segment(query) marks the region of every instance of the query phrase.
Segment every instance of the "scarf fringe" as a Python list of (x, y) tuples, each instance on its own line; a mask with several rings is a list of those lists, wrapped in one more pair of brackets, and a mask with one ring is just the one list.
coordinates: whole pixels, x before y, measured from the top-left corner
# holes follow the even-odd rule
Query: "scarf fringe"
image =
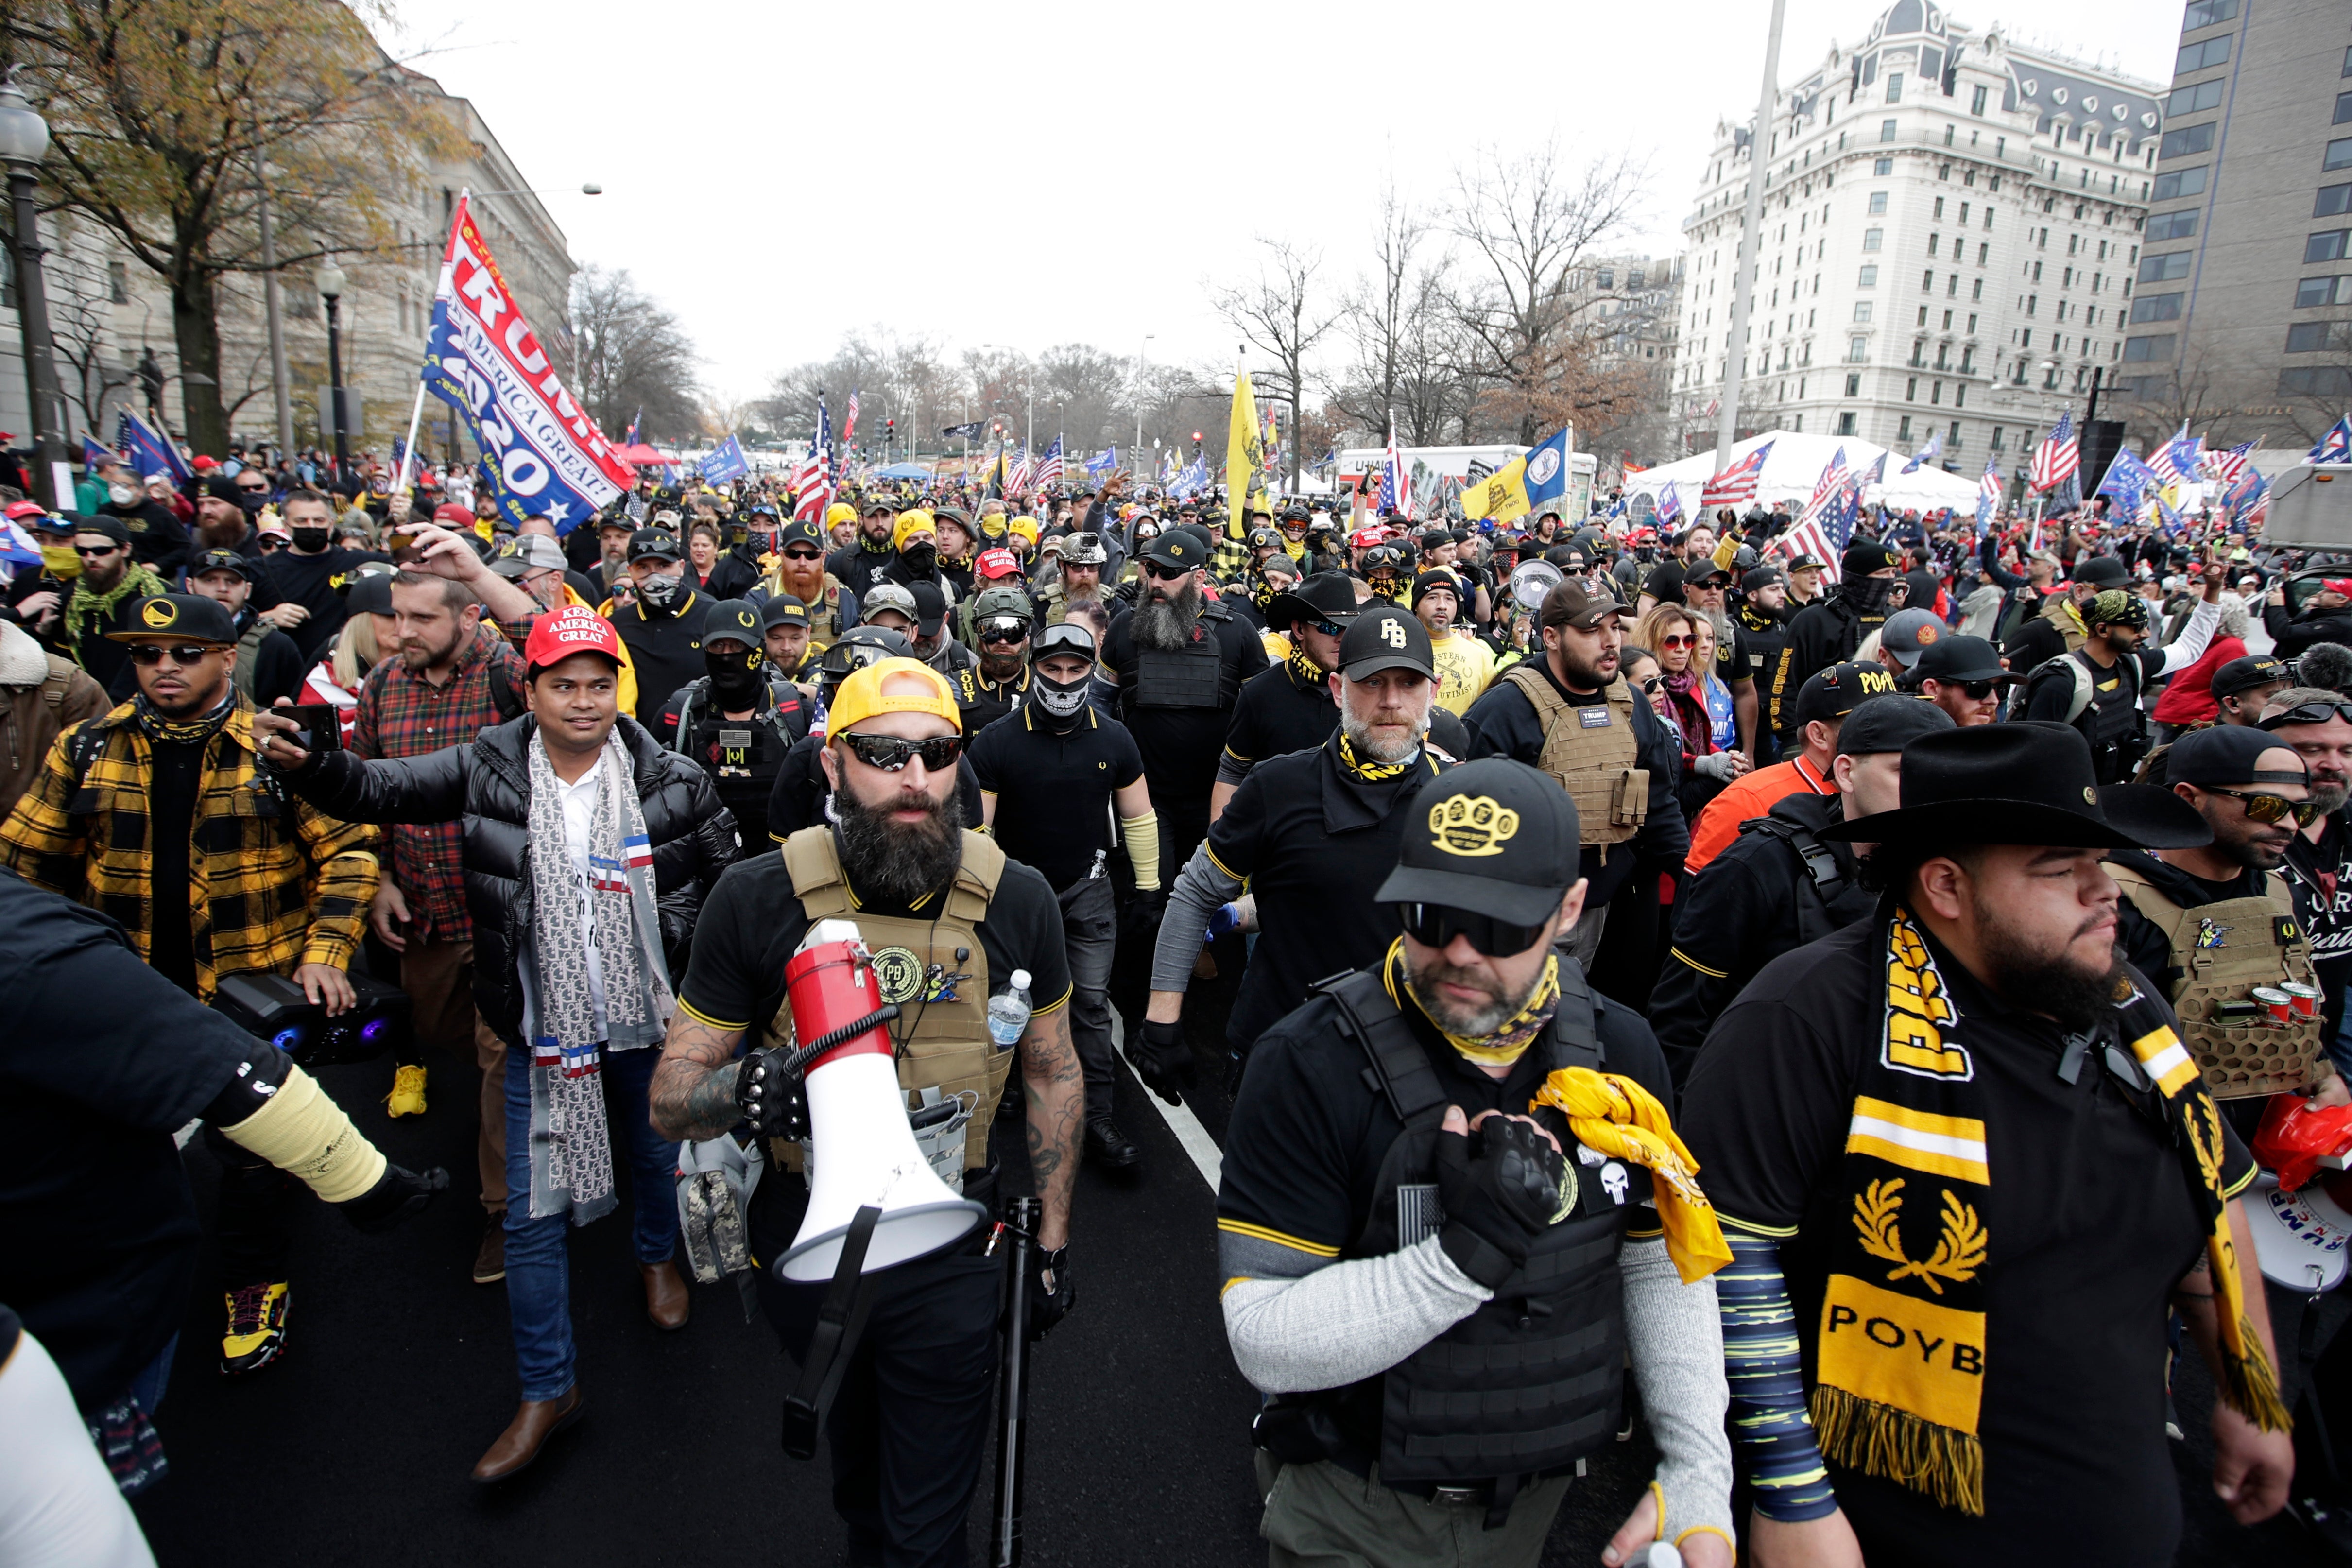
[(2242, 1352), (2223, 1344), (2221, 1356), (2223, 1377), (2220, 1392), (2226, 1404), (2262, 1430), (2291, 1431), (2292, 1418), (2283, 1401), (2274, 1370), (2249, 1318), (2242, 1314), (2238, 1321), (2238, 1341)]
[(1809, 1405), (1822, 1455), (1844, 1466), (1906, 1487), (1939, 1505), (1980, 1518), (1985, 1513), (1982, 1445), (1978, 1436), (1937, 1425), (1915, 1414), (1825, 1384), (1815, 1387)]

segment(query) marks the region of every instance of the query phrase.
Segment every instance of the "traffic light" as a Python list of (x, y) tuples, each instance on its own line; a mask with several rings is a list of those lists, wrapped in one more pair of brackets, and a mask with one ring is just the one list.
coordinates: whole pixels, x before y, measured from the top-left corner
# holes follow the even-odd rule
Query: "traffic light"
[(886, 437), (895, 437), (895, 417), (886, 417)]

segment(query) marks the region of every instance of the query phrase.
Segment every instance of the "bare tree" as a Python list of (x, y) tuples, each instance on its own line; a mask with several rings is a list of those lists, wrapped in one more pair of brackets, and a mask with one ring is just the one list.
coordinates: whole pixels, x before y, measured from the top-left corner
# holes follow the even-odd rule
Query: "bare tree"
[(1264, 251), (1256, 278), (1244, 283), (1211, 287), (1212, 303), (1242, 335), (1249, 348), (1275, 362), (1272, 370), (1265, 375), (1266, 395), (1289, 405), (1288, 429), (1294, 432), (1289, 479), (1293, 489), (1298, 485), (1301, 444), (1296, 437), (1303, 423), (1308, 357), (1337, 324), (1340, 314), (1321, 299), (1318, 279), (1322, 259), (1320, 251), (1297, 249), (1288, 242), (1259, 238)]
[(625, 268), (613, 273), (591, 265), (572, 279), (572, 310), (576, 325), (579, 395), (583, 405), (605, 431), (624, 431), (643, 409), (643, 433), (676, 438), (703, 432), (703, 407), (695, 374), (699, 356), (674, 315), (643, 292)]
[(1468, 368), (1486, 385), (1488, 416), (1515, 426), (1517, 439), (1532, 444), (1545, 423), (1585, 399), (1599, 344), (1609, 333), (1598, 321), (1595, 296), (1578, 288), (1579, 274), (1611, 240), (1627, 229), (1647, 171), (1627, 157), (1596, 159), (1573, 174), (1563, 167), (1555, 143), (1507, 163), (1493, 150), (1482, 151), (1473, 167), (1457, 173), (1454, 201), (1446, 217), (1452, 231), (1467, 247), (1470, 276), (1453, 297), (1454, 312), (1476, 355)]

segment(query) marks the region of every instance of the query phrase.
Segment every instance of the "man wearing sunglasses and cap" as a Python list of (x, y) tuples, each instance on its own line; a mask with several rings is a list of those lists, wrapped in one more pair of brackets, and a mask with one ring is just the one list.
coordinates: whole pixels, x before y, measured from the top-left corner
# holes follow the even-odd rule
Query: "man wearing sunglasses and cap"
[(1218, 1210), (1220, 1300), (1229, 1342), (1242, 1373), (1271, 1398), (1253, 1427), (1270, 1562), (1533, 1566), (1583, 1458), (1610, 1447), (1619, 1427), (1629, 1360), (1661, 1455), (1654, 1483), (1610, 1542), (1612, 1562), (1659, 1540), (1706, 1568), (1732, 1563), (1726, 1394), (1712, 1273), (1729, 1257), (1665, 1110), (1672, 1096), (1662, 1057), (1637, 1015), (1594, 994), (1562, 946), (1586, 889), (1575, 802), (1533, 767), (1494, 757), (1430, 777), (1404, 802), (1404, 830), (1371, 897), (1391, 931), (1364, 966), (1326, 983), (1260, 1037), (1227, 1125)]
[[(798, 1139), (813, 1138), (822, 1163), (828, 1129), (811, 1126), (798, 1076), (782, 1074), (793, 1022), (784, 994), (784, 967), (816, 920), (854, 920), (870, 952), (883, 1001), (901, 1009), (890, 1024), (901, 1089), (966, 1100), (971, 1117), (938, 1132), (951, 1184), (976, 1202), (995, 1197), (999, 1169), (989, 1146), (995, 1110), (1017, 1066), (1026, 1110), (1029, 1163), (1042, 1207), (1030, 1332), (1046, 1331), (1071, 1308), (1070, 1213), (1085, 1099), (1070, 1027), (1062, 913), (1045, 878), (962, 823), (956, 793), (961, 713), (945, 678), (914, 660), (891, 657), (851, 673), (834, 695), (822, 763), (834, 792), (835, 820), (792, 834), (782, 848), (735, 866), (710, 893), (652, 1094), (652, 1117), (666, 1136), (706, 1141), (747, 1126), (779, 1162), (751, 1199), (746, 1237), (750, 1257), (769, 1263), (790, 1251), (807, 1204)], [(986, 1451), (1003, 1271), (981, 1226), (961, 1246), (866, 1277), (859, 1309), (865, 1326), (845, 1355), (828, 1423), (835, 1505), (848, 1525), (851, 1562), (932, 1564), (961, 1562), (971, 1490)], [(788, 1284), (758, 1268), (759, 1298), (786, 1352), (805, 1363), (828, 1286)], [(987, 1007), (1025, 971), (1034, 1010), (1018, 1041), (1000, 1050), (992, 1038)]]
[[(2027, 675), (2042, 663), (2080, 648), (2092, 631), (2083, 613), (2098, 594), (2111, 590), (2128, 591), (2132, 581), (2128, 566), (2109, 554), (2085, 554), (2076, 561), (2072, 576), (2063, 590), (2050, 593), (2039, 608), (2009, 636), (2002, 650), (2013, 670)], [(1990, 535), (1985, 549), (1992, 547)]]
[(2117, 950), (2118, 888), (2101, 861), (2110, 851), (2206, 844), (2213, 831), (2186, 800), (2146, 785), (2098, 786), (2087, 744), (2071, 727), (2021, 721), (1942, 731), (1911, 741), (1901, 755), (1900, 806), (1836, 824), (1824, 835), (1874, 847), (1864, 864), (1884, 897), (1873, 916), (1769, 963), (1713, 1026), (1685, 1095), (1682, 1121), (1736, 1261), (1717, 1277), (1736, 1434), (1752, 1483), (1748, 1560), (1759, 1565), (1879, 1563), (1940, 1568), (2050, 1560), (2074, 1542), (2104, 1563), (2169, 1564), (2181, 1531), (2180, 1489), (2160, 1402), (2177, 1309), (2220, 1391), (2213, 1416), (2215, 1491), (2242, 1524), (2278, 1510), (2294, 1464), (2262, 1290), (2238, 1198), (2255, 1175), (2155, 983)]
[(755, 603), (778, 594), (797, 597), (808, 608), (809, 648), (821, 653), (860, 621), (860, 598), (827, 568), (823, 534), (814, 521), (803, 520), (783, 524), (777, 531), (775, 552), (761, 584), (747, 595)]
[(2221, 570), (2217, 564), (2203, 577), (2203, 595), (2179, 637), (2167, 647), (2147, 647), (2151, 619), (2146, 600), (2122, 588), (2102, 590), (2078, 612), (2086, 634), (2079, 647), (2032, 668), (2021, 691), (2019, 716), (2074, 725), (2090, 745), (2101, 782), (2111, 784), (2127, 779), (2148, 749), (2147, 720), (2139, 699), (2148, 685), (2190, 667), (2202, 655), (2219, 624)]
[(2295, 614), (2289, 616), (2284, 583), (2271, 591), (2263, 613), (2264, 624), (2273, 641), (2273, 652), (2281, 658), (2294, 658), (2315, 643), (2352, 644), (2352, 576), (2325, 578)]
[[(768, 802), (768, 840), (778, 843), (800, 828), (828, 820), (831, 788), (822, 763), (828, 710), (844, 681), (860, 668), (887, 658), (914, 658), (913, 645), (904, 632), (870, 622), (853, 628), (822, 654), (812, 654), (802, 672), (813, 683), (815, 715), (809, 731), (793, 745), (782, 761)], [(965, 821), (982, 820), (981, 793), (968, 757), (959, 759), (960, 800)]]
[(2289, 843), (2284, 872), (2291, 884), (2322, 988), (2322, 1042), (2340, 1069), (2352, 1067), (2352, 1047), (2341, 1038), (2347, 991), (2352, 991), (2352, 816), (2346, 811), (2347, 785), (2352, 785), (2352, 704), (2336, 690), (2299, 686), (2276, 692), (2263, 710), (2258, 726), (2300, 755), (2307, 770), (2308, 801), (2317, 811)]

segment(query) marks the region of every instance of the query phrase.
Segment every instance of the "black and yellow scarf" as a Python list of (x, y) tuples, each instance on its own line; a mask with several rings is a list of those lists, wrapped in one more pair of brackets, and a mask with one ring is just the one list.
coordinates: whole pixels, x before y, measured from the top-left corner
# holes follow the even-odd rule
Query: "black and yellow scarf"
[(1350, 740), (1343, 729), (1337, 734), (1338, 759), (1342, 773), (1357, 782), (1366, 784), (1382, 784), (1397, 779), (1412, 767), (1420, 753), (1394, 764), (1359, 761)]
[[(1985, 1508), (1983, 1452), (1979, 1429), (1986, 1366), (1989, 1163), (1983, 1095), (1969, 1047), (1946, 1031), (1959, 1019), (1934, 956), (1910, 914), (1897, 907), (1886, 925), (1883, 1040), (1858, 1080), (1842, 1173), (1852, 1221), (1836, 1235), (1816, 1337), (1817, 1382), (1809, 1404), (1822, 1454), (1840, 1464), (1908, 1487), (1943, 1506), (1981, 1517)], [(2221, 1165), (2223, 1141), (2218, 1111), (2159, 1006), (2129, 987), (2116, 1003), (2122, 1034), (2158, 1085), (2208, 1235), (2227, 1366), (2223, 1398), (2258, 1426), (2282, 1430), (2288, 1425), (2272, 1369), (2244, 1313), (2245, 1287), (2230, 1237)]]
[(1328, 672), (1310, 658), (1300, 647), (1293, 645), (1285, 661), (1296, 683), (1303, 689), (1328, 690)]

